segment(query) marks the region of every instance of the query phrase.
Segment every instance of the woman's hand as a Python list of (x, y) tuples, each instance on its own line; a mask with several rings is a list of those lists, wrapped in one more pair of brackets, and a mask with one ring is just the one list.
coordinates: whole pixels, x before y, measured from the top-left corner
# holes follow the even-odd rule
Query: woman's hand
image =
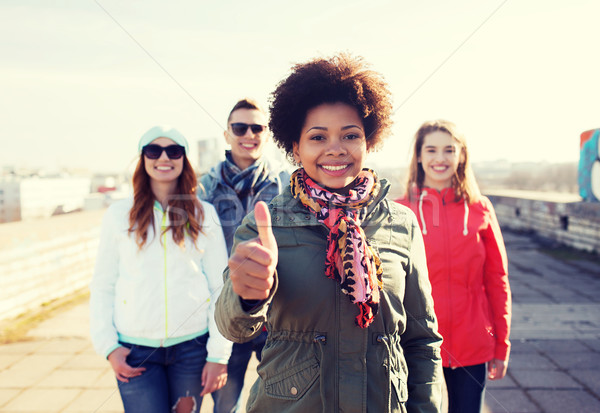
[(126, 359), (129, 354), (132, 351), (128, 348), (121, 346), (111, 352), (108, 356), (108, 361), (110, 362), (111, 366), (115, 373), (117, 379), (122, 382), (128, 383), (130, 378), (136, 377), (142, 374), (147, 368), (142, 367), (138, 367), (134, 368), (127, 364)]
[(202, 380), (203, 390), (200, 395), (201, 397), (205, 395), (213, 392), (220, 389), (226, 384), (227, 380), (227, 365), (207, 361), (203, 369), (202, 376)]
[(506, 375), (508, 363), (508, 360), (491, 359), (488, 363), (488, 378), (491, 380), (497, 380), (501, 379)]
[(277, 244), (271, 228), (271, 218), (267, 205), (263, 202), (258, 202), (254, 208), (259, 237), (238, 244), (228, 263), (233, 290), (237, 295), (246, 300), (264, 300), (268, 297), (274, 282), (274, 275), (278, 257)]

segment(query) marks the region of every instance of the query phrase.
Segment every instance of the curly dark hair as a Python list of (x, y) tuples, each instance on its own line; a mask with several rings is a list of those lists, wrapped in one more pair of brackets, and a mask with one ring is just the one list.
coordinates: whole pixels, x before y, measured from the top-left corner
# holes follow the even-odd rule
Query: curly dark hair
[(317, 58), (307, 62), (294, 65), (289, 76), (280, 82), (270, 98), (270, 118), (269, 127), (278, 146), (284, 150), (289, 158), (293, 158), (293, 143), (299, 141), (307, 113), (310, 109), (325, 103), (344, 103), (356, 108), (363, 121), (368, 150), (376, 150), (381, 146), (382, 142), (390, 133), (392, 108), (391, 94), (381, 74), (369, 69), (362, 57), (353, 57), (345, 52), (330, 58)]

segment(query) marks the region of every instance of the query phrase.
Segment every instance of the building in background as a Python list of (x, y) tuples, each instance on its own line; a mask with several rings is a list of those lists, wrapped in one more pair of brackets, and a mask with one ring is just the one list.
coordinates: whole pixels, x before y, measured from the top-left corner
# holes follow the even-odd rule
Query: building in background
[(0, 178), (0, 222), (9, 222), (21, 220), (20, 199), (20, 183), (18, 179), (10, 176)]
[(194, 166), (196, 173), (201, 175), (206, 173), (221, 160), (223, 151), (222, 143), (223, 139), (214, 137), (210, 138), (205, 138), (197, 141), (197, 166)]
[(133, 194), (133, 190), (131, 184), (131, 176), (120, 174), (97, 174), (92, 176), (91, 181), (91, 192), (85, 196), (83, 203), (83, 210), (88, 211), (102, 209), (107, 207), (114, 201), (125, 198)]
[(91, 177), (55, 176), (51, 177), (31, 176), (25, 177), (11, 176), (0, 179), (0, 222), (8, 222), (49, 217), (55, 215), (71, 212), (82, 209), (84, 205), (84, 198), (90, 193)]

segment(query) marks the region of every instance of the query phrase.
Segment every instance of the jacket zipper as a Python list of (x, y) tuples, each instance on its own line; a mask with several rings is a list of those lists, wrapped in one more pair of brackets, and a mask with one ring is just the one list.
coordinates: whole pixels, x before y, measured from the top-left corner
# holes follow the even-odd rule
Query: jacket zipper
[[(165, 339), (168, 338), (168, 305), (167, 282), (167, 244), (166, 246), (167, 240), (167, 232), (165, 231), (163, 235), (164, 267), (164, 290), (165, 312)], [(165, 230), (166, 224), (167, 211), (163, 211), (163, 214), (161, 228), (161, 232)]]
[(449, 367), (452, 368), (452, 356), (453, 352), (452, 329), (453, 321), (451, 285), (451, 277), (452, 273), (451, 268), (451, 259), (448, 233), (450, 232), (448, 227), (447, 206), (444, 197), (441, 196), (443, 214), (442, 215), (443, 222), (441, 224), (444, 232), (443, 236), (443, 240), (445, 251), (447, 266), (446, 264), (447, 272), (447, 278), (448, 304), (449, 323), (450, 327), (448, 331), (448, 353)]
[(336, 288), (335, 300), (336, 302), (335, 322), (338, 327), (338, 333), (335, 339), (334, 344), (335, 366), (335, 380), (334, 407), (334, 411), (339, 411), (339, 343), (340, 335), (339, 337), (340, 325), (340, 294), (342, 294), (340, 289)]

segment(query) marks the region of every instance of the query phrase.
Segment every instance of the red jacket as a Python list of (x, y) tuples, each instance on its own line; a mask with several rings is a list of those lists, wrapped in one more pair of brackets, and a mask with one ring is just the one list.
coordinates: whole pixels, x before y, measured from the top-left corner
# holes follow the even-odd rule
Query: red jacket
[(424, 238), (430, 279), (432, 286), (435, 312), (438, 318), (439, 330), (443, 337), (442, 356), (444, 367), (460, 367), (484, 363), (494, 358), (507, 361), (510, 348), (509, 338), (511, 314), (511, 296), (508, 277), (506, 252), (502, 236), (492, 204), (485, 196), (479, 202), (468, 204), (461, 198), (457, 199), (451, 187), (440, 192), (426, 187), (420, 194), (415, 187), (412, 203), (404, 197), (395, 201), (411, 208), (417, 216)]

